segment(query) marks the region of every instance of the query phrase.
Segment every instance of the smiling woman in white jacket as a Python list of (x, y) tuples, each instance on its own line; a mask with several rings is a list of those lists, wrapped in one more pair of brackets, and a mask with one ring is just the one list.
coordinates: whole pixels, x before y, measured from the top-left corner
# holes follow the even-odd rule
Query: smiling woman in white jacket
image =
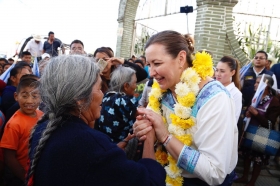
[(236, 120), (237, 122), (240, 115), (242, 107), (242, 94), (240, 91), (240, 84), (239, 71), (240, 67), (239, 66), (239, 62), (235, 59), (231, 57), (227, 56), (223, 56), (225, 57), (222, 57), (219, 63), (217, 64), (215, 74), (216, 80), (220, 81), (226, 88), (230, 93), (233, 99), (234, 99), (235, 107), (235, 112)]

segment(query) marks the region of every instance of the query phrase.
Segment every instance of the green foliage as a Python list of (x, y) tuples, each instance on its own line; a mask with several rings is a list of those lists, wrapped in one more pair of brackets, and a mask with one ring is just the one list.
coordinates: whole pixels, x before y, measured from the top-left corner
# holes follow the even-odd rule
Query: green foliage
[(141, 36), (136, 37), (135, 41), (134, 52), (136, 55), (137, 56), (144, 55), (145, 53), (145, 45), (147, 41), (148, 41), (151, 36), (151, 35), (148, 31), (146, 27), (142, 27)]
[[(243, 51), (247, 56), (250, 59), (252, 59), (257, 51), (262, 50), (264, 50), (268, 53), (278, 61), (280, 58), (280, 46), (279, 42), (271, 40), (269, 36), (267, 36), (267, 32), (268, 32), (266, 27), (262, 25), (259, 25), (259, 27), (255, 28), (250, 24), (246, 26), (245, 33), (241, 32), (240, 22), (237, 26), (237, 39), (240, 46)], [(267, 43), (266, 50), (265, 49), (266, 41)]]

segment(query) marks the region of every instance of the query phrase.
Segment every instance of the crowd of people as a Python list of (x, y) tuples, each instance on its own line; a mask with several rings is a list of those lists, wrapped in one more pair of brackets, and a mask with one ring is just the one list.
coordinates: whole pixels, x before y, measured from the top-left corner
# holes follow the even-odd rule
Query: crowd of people
[[(240, 77), (240, 62), (231, 56), (224, 56), (214, 65), (211, 52), (203, 49), (195, 53), (193, 38), (189, 35), (183, 35), (175, 31), (163, 31), (154, 35), (147, 41), (144, 55), (138, 57), (134, 55), (129, 59), (114, 57), (114, 51), (109, 47), (99, 47), (91, 56), (85, 52), (83, 42), (75, 39), (70, 45), (69, 55), (65, 55), (61, 43), (55, 39), (53, 32), (49, 32), (47, 41), (43, 43), (38, 35), (28, 42), (18, 61), (10, 59), (0, 59), (0, 73), (9, 72), (9, 78), (0, 80), (1, 99), (0, 126), (0, 184), (5, 186), (38, 185), (168, 185), (176, 186), (232, 185), (234, 181), (254, 186), (262, 166), (267, 164), (269, 156), (238, 145), (243, 131), (243, 117), (251, 118), (250, 125), (261, 126), (267, 128), (274, 127), (280, 114), (279, 88), (280, 78), (280, 64), (269, 66), (267, 53), (259, 50), (244, 74)], [(262, 76), (267, 86), (256, 108), (251, 106), (251, 102)], [(244, 157), (244, 175), (238, 179), (234, 170), (239, 157)], [(34, 65), (38, 65), (39, 75), (35, 75), (32, 70)], [(250, 181), (249, 176), (250, 165), (253, 160), (254, 165)], [(34, 59), (39, 60), (38, 64), (32, 63)], [(59, 55), (59, 46), (64, 54)]]

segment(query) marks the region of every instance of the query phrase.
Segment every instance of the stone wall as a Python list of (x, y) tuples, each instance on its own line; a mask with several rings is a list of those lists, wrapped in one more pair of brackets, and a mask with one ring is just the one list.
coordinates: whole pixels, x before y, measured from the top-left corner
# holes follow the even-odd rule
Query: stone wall
[(136, 13), (138, 6), (140, 0), (120, 0), (119, 8), (118, 23), (119, 21), (118, 32), (117, 45), (116, 52), (115, 56), (119, 57), (130, 58), (133, 40), (133, 33), (135, 24), (134, 20), (136, 15)]
[[(245, 63), (249, 60), (244, 53), (240, 48), (237, 40), (233, 30), (233, 23), (232, 10), (234, 6), (238, 3), (238, 0), (197, 0), (197, 15), (195, 29), (195, 49), (197, 50), (206, 49), (211, 51), (214, 55), (214, 63), (217, 63), (222, 56), (226, 55), (230, 55), (238, 59), (241, 63)], [(133, 50), (132, 44), (133, 40), (135, 22), (134, 21), (139, 2), (141, 0), (120, 0), (118, 20), (119, 24), (116, 53), (115, 55), (119, 57), (130, 58)]]
[(197, 15), (195, 29), (195, 49), (198, 50), (205, 49), (210, 50), (213, 54), (214, 63), (217, 63), (222, 56), (226, 55), (230, 55), (238, 59), (242, 63), (246, 63), (248, 60), (244, 53), (240, 48), (237, 40), (234, 34), (233, 27), (233, 23), (232, 10), (234, 6), (238, 3), (238, 0), (197, 0)]

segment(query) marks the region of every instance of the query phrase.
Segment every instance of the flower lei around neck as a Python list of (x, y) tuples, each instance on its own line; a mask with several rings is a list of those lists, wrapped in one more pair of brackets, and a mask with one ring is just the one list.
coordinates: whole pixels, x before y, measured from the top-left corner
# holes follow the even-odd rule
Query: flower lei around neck
[[(161, 90), (159, 84), (154, 80), (151, 91), (149, 95), (149, 102), (148, 107), (157, 113), (162, 115), (163, 120), (169, 132), (179, 140), (185, 145), (190, 146), (192, 143), (192, 136), (187, 130), (194, 126), (196, 122), (194, 117), (191, 116), (193, 106), (196, 100), (196, 97), (199, 91), (199, 85), (200, 81), (208, 76), (212, 76), (214, 72), (213, 71), (213, 65), (211, 57), (209, 54), (203, 51), (202, 53), (199, 52), (195, 54), (195, 58), (193, 62), (193, 67), (188, 68), (184, 70), (180, 78), (180, 82), (176, 84), (175, 88), (175, 92), (177, 96), (177, 102), (174, 106), (174, 115), (172, 112), (169, 116), (172, 123), (167, 124), (166, 119), (163, 115), (161, 108), (161, 104), (162, 98), (166, 90)], [(156, 159), (165, 169), (167, 174), (166, 179), (166, 185), (175, 186), (181, 186), (183, 182), (183, 178), (181, 174), (183, 170), (177, 167), (177, 162), (166, 150), (162, 145), (158, 145), (155, 153)]]

